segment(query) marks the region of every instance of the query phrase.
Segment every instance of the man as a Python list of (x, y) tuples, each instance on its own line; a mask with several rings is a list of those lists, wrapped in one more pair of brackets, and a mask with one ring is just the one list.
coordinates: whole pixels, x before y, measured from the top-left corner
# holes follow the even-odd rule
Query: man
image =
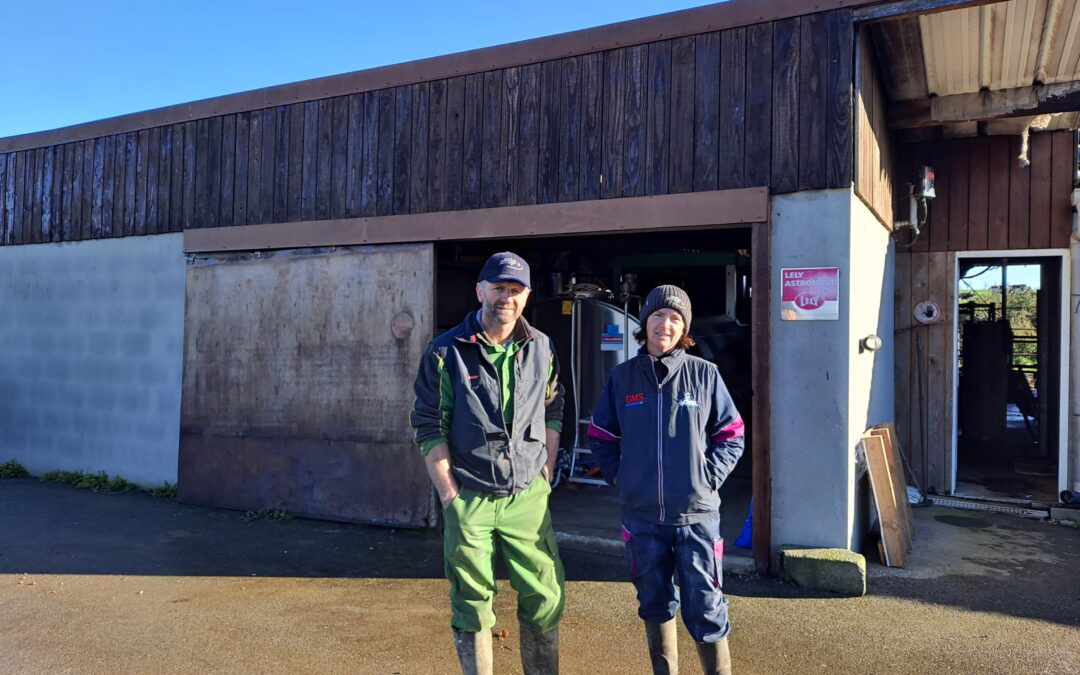
[[(714, 364), (684, 352), (694, 344), (688, 333), (692, 315), (689, 297), (677, 286), (659, 286), (647, 295), (640, 314), (642, 328), (634, 336), (646, 345), (636, 357), (614, 368), (593, 414), (588, 434), (591, 447), (606, 481), (618, 487), (623, 506), (622, 531), (654, 673), (678, 673), (675, 615), (681, 603), (683, 619), (696, 644), (703, 671), (708, 674), (732, 672), (727, 637), (730, 627), (722, 586), (723, 541), (719, 529), (719, 499), (717, 492), (743, 453), (743, 422)], [(677, 572), (680, 589), (676, 590), (672, 576)]]
[(531, 290), (529, 265), (519, 256), (507, 251), (493, 255), (482, 268), (475, 292), (482, 307), (428, 345), (415, 384), (416, 402), (410, 419), (430, 476), (444, 509), (444, 565), (451, 587), (452, 628), (461, 668), (466, 675), (492, 673), (492, 601), (497, 590), (494, 572), (495, 545), (506, 562), (511, 584), (517, 592), (522, 666), (527, 675), (558, 672), (558, 626), (564, 610), (564, 574), (548, 509), (548, 497), (559, 446), (564, 394), (558, 382), (558, 366), (551, 340), (520, 317)]

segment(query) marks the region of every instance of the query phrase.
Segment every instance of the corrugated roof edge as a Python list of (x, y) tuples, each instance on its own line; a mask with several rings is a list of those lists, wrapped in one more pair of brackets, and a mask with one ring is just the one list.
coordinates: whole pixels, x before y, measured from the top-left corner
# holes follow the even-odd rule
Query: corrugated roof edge
[(586, 54), (616, 48), (844, 8), (878, 4), (881, 0), (733, 0), (726, 2), (512, 43), (231, 94), (124, 115), (51, 130), (0, 138), (0, 154), (54, 145), (211, 117), (356, 93)]

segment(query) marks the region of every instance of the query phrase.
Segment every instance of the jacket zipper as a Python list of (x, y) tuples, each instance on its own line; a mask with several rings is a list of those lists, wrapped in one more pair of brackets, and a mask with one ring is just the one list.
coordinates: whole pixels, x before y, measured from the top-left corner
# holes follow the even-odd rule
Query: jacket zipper
[(665, 519), (664, 497), (663, 486), (663, 468), (662, 464), (663, 432), (662, 415), (663, 417), (663, 402), (662, 387), (655, 369), (656, 364), (650, 362), (654, 378), (657, 384), (658, 395), (657, 416), (657, 441), (658, 445), (657, 450), (658, 478), (658, 496), (660, 513), (659, 522), (663, 523)]

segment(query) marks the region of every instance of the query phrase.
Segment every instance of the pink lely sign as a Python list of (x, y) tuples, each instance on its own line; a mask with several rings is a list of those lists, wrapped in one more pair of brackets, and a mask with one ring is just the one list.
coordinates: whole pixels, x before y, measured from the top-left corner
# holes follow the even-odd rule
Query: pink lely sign
[(839, 316), (839, 270), (836, 266), (825, 268), (782, 268), (781, 273), (782, 291), (781, 320), (836, 320)]

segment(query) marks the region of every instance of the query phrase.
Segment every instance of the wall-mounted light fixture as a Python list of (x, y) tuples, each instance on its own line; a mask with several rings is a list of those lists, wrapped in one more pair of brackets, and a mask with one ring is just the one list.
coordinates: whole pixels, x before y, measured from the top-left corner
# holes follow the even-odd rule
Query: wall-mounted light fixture
[[(921, 226), (925, 225), (928, 213), (928, 201), (936, 197), (935, 186), (935, 175), (933, 167), (925, 165), (920, 166), (914, 185), (908, 183), (909, 199), (909, 209), (908, 220), (894, 222), (894, 233), (904, 228), (912, 228), (915, 237), (919, 236)], [(920, 218), (920, 205), (922, 213)]]
[(872, 334), (861, 339), (859, 343), (860, 353), (867, 351), (872, 352), (879, 350), (883, 347), (883, 341), (879, 336)]

